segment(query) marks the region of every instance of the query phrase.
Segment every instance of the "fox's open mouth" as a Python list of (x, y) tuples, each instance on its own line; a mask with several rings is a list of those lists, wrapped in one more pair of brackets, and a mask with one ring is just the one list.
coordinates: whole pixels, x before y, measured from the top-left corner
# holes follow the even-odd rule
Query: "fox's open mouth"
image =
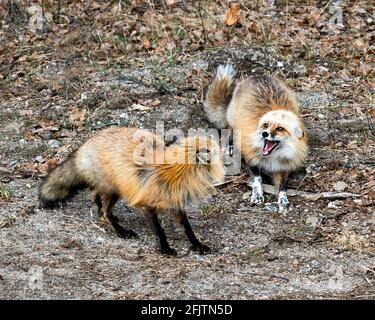
[(276, 148), (279, 143), (279, 141), (275, 141), (265, 140), (264, 146), (262, 151), (262, 155), (265, 156), (266, 156), (270, 155), (272, 151)]

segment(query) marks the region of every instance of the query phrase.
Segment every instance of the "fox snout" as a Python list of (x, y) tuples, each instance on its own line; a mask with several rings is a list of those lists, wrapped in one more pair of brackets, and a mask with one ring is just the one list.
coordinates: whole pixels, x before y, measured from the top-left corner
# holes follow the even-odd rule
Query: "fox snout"
[(277, 138), (279, 138), (276, 132), (270, 132), (266, 130), (262, 131), (261, 134), (262, 138), (266, 139), (275, 140), (280, 140)]

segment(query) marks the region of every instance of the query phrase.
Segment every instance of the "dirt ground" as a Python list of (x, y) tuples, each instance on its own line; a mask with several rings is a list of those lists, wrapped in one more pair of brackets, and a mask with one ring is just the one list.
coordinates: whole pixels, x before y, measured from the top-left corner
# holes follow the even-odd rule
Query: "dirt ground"
[[(229, 29), (222, 20), (230, 2), (202, 1), (199, 14), (192, 10), (190, 1), (178, 1), (171, 7), (157, 1), (112, 1), (112, 6), (95, 1), (80, 6), (71, 2), (57, 14), (54, 5), (44, 7), (42, 26), (30, 22), (32, 1), (12, 1), (0, 7), (0, 198), (0, 299), (363, 299), (375, 299), (375, 178), (374, 107), (373, 48), (374, 26), (371, 2), (357, 1), (338, 31), (303, 19), (330, 17), (323, 2), (313, 1), (303, 9), (292, 4), (289, 10), (289, 29), (285, 29), (285, 7), (278, 1), (259, 1), (259, 8), (240, 0), (242, 19)], [(157, 121), (163, 121), (165, 128), (210, 128), (202, 109), (204, 93), (217, 65), (228, 62), (236, 64), (240, 76), (265, 72), (276, 74), (293, 88), (299, 101), (309, 134), (310, 152), (303, 168), (290, 179), (288, 188), (314, 193), (346, 191), (357, 195), (339, 199), (305, 198), (301, 195), (289, 196), (294, 208), (286, 214), (278, 214), (273, 194), (266, 194), (266, 204), (261, 207), (251, 206), (246, 176), (226, 177), (233, 181), (219, 187), (213, 196), (188, 208), (189, 217), (197, 236), (214, 250), (212, 254), (202, 256), (189, 251), (189, 244), (171, 216), (161, 216), (170, 244), (179, 252), (177, 257), (166, 257), (159, 254), (151, 231), (143, 217), (123, 202), (117, 203), (114, 212), (124, 226), (129, 226), (139, 235), (139, 239), (123, 240), (95, 219), (87, 192), (83, 191), (61, 208), (50, 210), (37, 210), (38, 185), (49, 167), (62, 160), (97, 130), (111, 126), (135, 126), (154, 129)], [(291, 37), (302, 42), (298, 29), (305, 29), (303, 44), (291, 44)], [(267, 33), (268, 19), (273, 19), (275, 34)], [(165, 28), (164, 10), (174, 22)], [(153, 30), (147, 22), (154, 14), (156, 22)], [(175, 26), (180, 26), (185, 33), (175, 33)], [(116, 27), (126, 30), (121, 36)], [(158, 25), (164, 25), (159, 34)]]

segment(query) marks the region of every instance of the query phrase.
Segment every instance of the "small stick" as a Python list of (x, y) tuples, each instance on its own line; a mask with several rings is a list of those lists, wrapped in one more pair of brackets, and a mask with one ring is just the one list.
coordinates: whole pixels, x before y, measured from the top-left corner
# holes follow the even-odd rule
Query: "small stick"
[(243, 174), (239, 176), (232, 179), (227, 180), (213, 185), (215, 186), (215, 187), (224, 185), (234, 182), (242, 180), (247, 176), (247, 174)]
[(203, 34), (204, 36), (204, 42), (206, 45), (207, 41), (207, 37), (206, 30), (204, 24), (203, 18), (201, 12), (201, 0), (198, 0), (198, 11), (201, 22)]
[(361, 265), (362, 268), (367, 271), (372, 272), (375, 276), (375, 270), (369, 268), (365, 266)]

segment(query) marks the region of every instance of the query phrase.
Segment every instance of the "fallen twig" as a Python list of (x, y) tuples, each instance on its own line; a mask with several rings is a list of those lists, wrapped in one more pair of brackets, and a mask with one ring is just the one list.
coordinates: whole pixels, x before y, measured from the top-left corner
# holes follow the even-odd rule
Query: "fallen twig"
[[(287, 190), (288, 196), (300, 196), (306, 199), (315, 201), (321, 198), (332, 199), (341, 199), (353, 197), (361, 197), (361, 195), (359, 194), (347, 192), (324, 192), (316, 193), (296, 190), (294, 189), (289, 189)], [(263, 188), (264, 192), (271, 194), (276, 195), (276, 192), (274, 186), (267, 184), (263, 184)]]
[[(303, 191), (299, 191), (297, 187), (297, 189), (287, 189), (288, 196), (300, 196), (306, 199), (310, 200), (315, 201), (321, 198), (330, 199), (343, 199), (353, 197), (354, 199), (362, 196), (359, 194), (347, 192), (318, 192), (318, 193)], [(246, 183), (247, 182), (244, 178), (248, 175), (243, 173), (242, 175), (232, 178), (214, 185), (215, 187), (224, 185), (235, 182), (242, 182)], [(266, 184), (262, 184), (264, 192), (274, 195), (277, 194), (273, 185)]]
[(375, 270), (362, 265), (361, 266), (362, 268), (368, 272), (370, 272), (374, 274), (375, 276)]

